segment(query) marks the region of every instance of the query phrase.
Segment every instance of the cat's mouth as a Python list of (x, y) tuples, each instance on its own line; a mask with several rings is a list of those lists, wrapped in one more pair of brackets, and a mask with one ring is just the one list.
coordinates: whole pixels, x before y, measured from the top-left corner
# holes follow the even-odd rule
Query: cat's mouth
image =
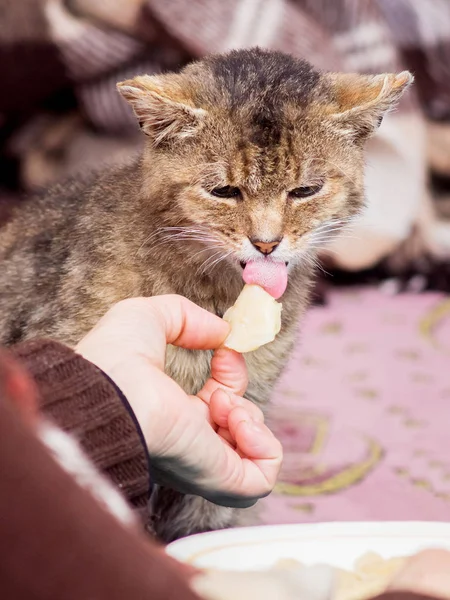
[[(245, 269), (247, 263), (243, 261), (240, 261), (240, 265), (242, 269)], [(286, 267), (290, 264), (289, 263), (288, 261), (285, 261), (285, 265)]]
[(286, 289), (288, 280), (288, 269), (287, 271), (288, 262), (284, 261), (277, 261), (269, 257), (265, 257), (260, 259), (251, 260), (247, 262), (239, 261), (244, 273), (242, 275), (245, 283), (258, 285), (262, 287), (271, 295), (276, 299), (280, 298), (284, 293)]

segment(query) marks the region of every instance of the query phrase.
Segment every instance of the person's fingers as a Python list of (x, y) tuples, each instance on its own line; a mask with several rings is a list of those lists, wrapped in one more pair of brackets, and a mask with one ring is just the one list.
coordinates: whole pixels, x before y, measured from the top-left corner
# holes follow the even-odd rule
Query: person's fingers
[(219, 427), (216, 432), (220, 439), (231, 448), (234, 449), (236, 448), (236, 443), (231, 434), (228, 428), (221, 428)]
[(240, 407), (246, 410), (251, 418), (258, 422), (264, 422), (264, 416), (261, 410), (255, 404), (248, 400), (219, 388), (215, 390), (210, 399), (210, 412), (213, 422), (220, 427), (228, 429), (228, 418), (231, 411), (236, 407)]
[(223, 343), (230, 330), (229, 324), (219, 317), (200, 307), (182, 296), (174, 295), (167, 295), (163, 296), (155, 296), (146, 300), (149, 305), (160, 317), (160, 323), (164, 329), (167, 343), (177, 346), (192, 349), (216, 349)]
[(216, 350), (211, 361), (211, 378), (227, 388), (235, 394), (242, 396), (246, 391), (248, 384), (248, 373), (246, 363), (243, 355), (228, 349), (223, 348)]
[(419, 553), (409, 559), (404, 567), (394, 578), (389, 586), (389, 590), (413, 591), (420, 594), (436, 597), (450, 598), (450, 552), (443, 550), (435, 549), (437, 550), (426, 550)]
[(189, 349), (215, 349), (221, 346), (229, 332), (230, 326), (224, 320), (196, 305), (185, 298), (175, 295), (165, 295), (146, 298), (131, 298), (118, 302), (103, 316), (97, 324), (77, 345), (76, 351), (101, 368), (108, 367), (121, 361), (124, 354), (142, 355), (160, 369), (164, 369), (164, 365), (167, 343)]
[(236, 352), (223, 348), (215, 351), (211, 364), (211, 376), (206, 382), (202, 389), (197, 394), (204, 402), (209, 403), (212, 395), (217, 389), (224, 389), (232, 394), (242, 396), (246, 390), (248, 383), (248, 373), (244, 357)]
[(277, 462), (281, 463), (282, 457), (282, 449), (281, 444), (265, 424), (251, 419), (247, 411), (241, 407), (237, 407), (230, 412), (228, 422), (229, 429), (239, 448), (248, 458), (257, 459), (272, 459)]
[(264, 492), (269, 493), (275, 484), (282, 463), (282, 446), (269, 429), (262, 423), (252, 420), (245, 409), (238, 407), (230, 412), (228, 424), (231, 433), (236, 442), (235, 466), (235, 474), (230, 473), (227, 485), (234, 491), (244, 496), (262, 496)]

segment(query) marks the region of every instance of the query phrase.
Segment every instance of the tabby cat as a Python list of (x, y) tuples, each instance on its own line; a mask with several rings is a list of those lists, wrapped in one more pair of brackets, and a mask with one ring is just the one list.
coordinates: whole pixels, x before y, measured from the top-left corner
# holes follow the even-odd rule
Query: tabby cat
[[(379, 126), (385, 112), (391, 108), (413, 79), (409, 72), (372, 76), (320, 73), (304, 61), (278, 52), (255, 48), (211, 57), (189, 65), (179, 73), (137, 77), (118, 85), (119, 92), (129, 102), (148, 141), (144, 153), (130, 164), (55, 187), (48, 194), (24, 201), (0, 234), (0, 342), (9, 345), (34, 336), (49, 336), (73, 346), (115, 302), (128, 297), (176, 293), (221, 316), (236, 299), (243, 286), (242, 273), (248, 261), (260, 261), (261, 270), (274, 260), (280, 272), (288, 270), (288, 285), (283, 297), (282, 330), (274, 342), (246, 356), (250, 380), (247, 397), (264, 407), (292, 349), (300, 318), (307, 305), (317, 251), (361, 210), (364, 200), (364, 142)], [(165, 542), (187, 534), (224, 527), (232, 523), (232, 510), (213, 505), (195, 496), (185, 496), (160, 488), (154, 501), (154, 529)], [(211, 353), (168, 348), (166, 370), (188, 393), (197, 393), (208, 376)]]

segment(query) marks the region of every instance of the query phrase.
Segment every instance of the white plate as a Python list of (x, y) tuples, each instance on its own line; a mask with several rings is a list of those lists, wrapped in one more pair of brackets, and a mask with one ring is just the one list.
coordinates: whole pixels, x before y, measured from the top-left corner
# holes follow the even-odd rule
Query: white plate
[(330, 523), (270, 526), (233, 529), (191, 536), (170, 544), (167, 548), (168, 553), (179, 560), (201, 567), (236, 570), (259, 570), (269, 567), (281, 559), (292, 558), (307, 564), (324, 563), (351, 570), (356, 559), (370, 551), (377, 552), (384, 558), (409, 555), (426, 548), (444, 548), (450, 550), (450, 523), (424, 522), (371, 522), (369, 523)]

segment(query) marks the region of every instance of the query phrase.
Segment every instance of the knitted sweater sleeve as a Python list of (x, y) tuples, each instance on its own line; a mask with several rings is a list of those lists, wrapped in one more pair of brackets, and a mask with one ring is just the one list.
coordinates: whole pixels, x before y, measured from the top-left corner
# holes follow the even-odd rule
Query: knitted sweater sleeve
[(64, 345), (48, 340), (33, 340), (19, 345), (13, 348), (13, 354), (27, 370), (37, 385), (41, 404), (41, 412), (65, 431), (75, 436), (85, 452), (97, 468), (107, 476), (119, 488), (130, 503), (141, 512), (145, 511), (151, 487), (149, 478), (148, 453), (142, 433), (127, 400), (111, 380), (96, 367)]

